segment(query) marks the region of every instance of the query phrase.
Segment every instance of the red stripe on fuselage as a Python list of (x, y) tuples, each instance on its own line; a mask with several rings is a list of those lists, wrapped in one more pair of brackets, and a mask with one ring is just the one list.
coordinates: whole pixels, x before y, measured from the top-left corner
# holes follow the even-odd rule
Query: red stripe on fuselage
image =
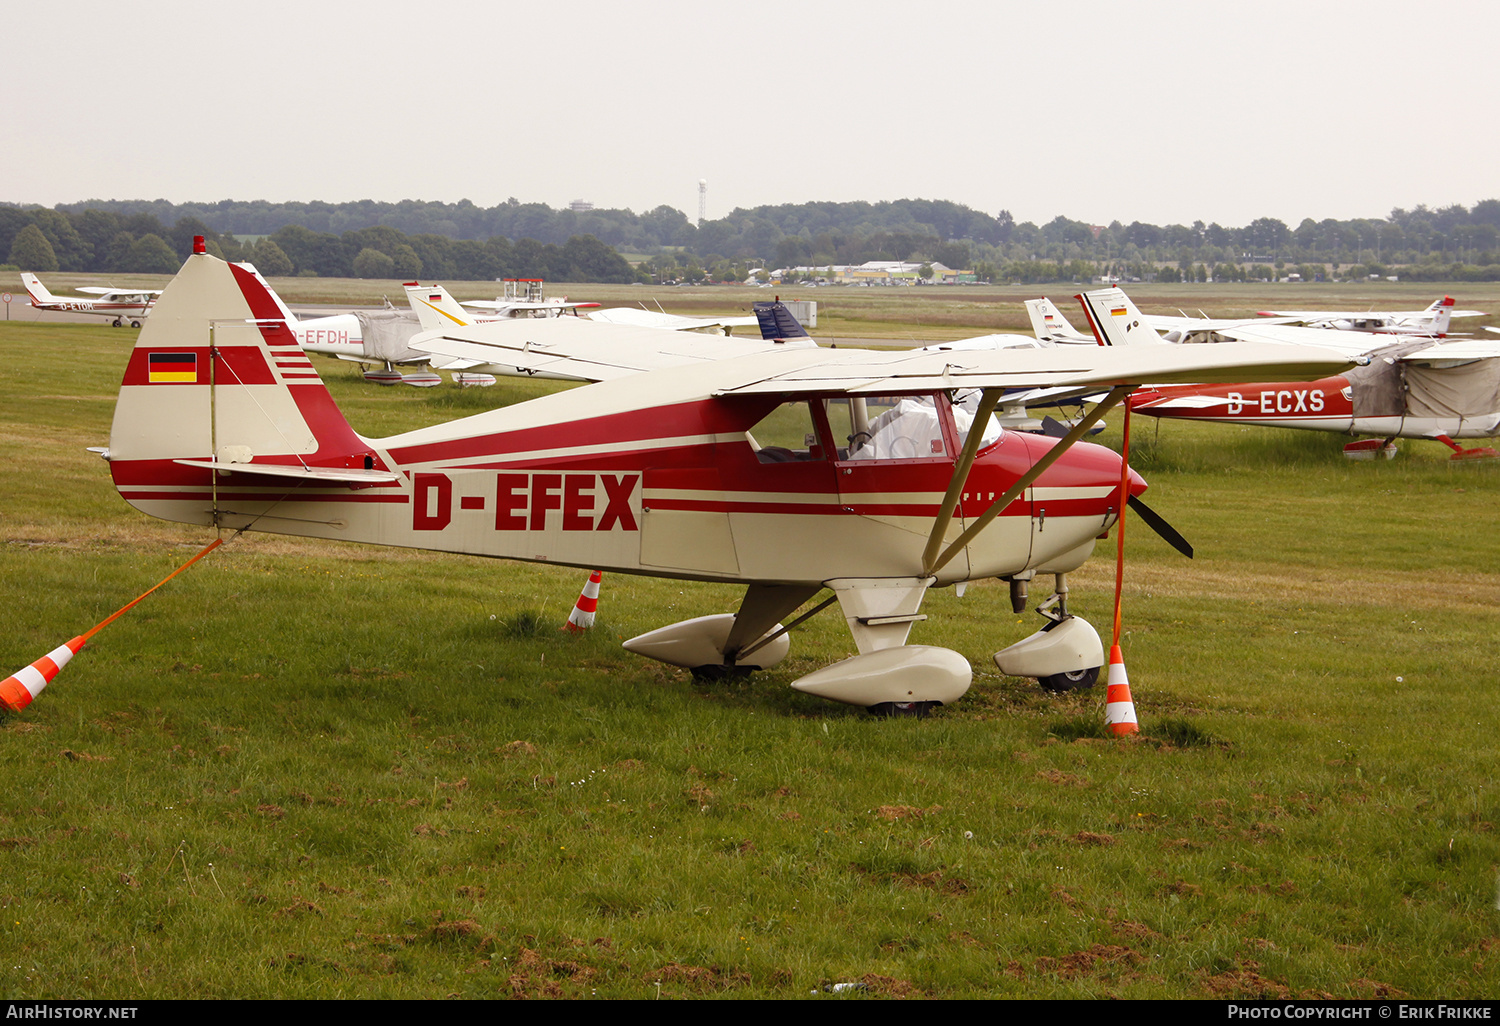
[(413, 446), (391, 450), (392, 457), (401, 465), (429, 463), (454, 460), (503, 458), (507, 454), (583, 446), (648, 441), (655, 439), (730, 433), (747, 430), (778, 404), (775, 396), (766, 401), (728, 403), (715, 399), (704, 399), (658, 407), (649, 407), (588, 419)]

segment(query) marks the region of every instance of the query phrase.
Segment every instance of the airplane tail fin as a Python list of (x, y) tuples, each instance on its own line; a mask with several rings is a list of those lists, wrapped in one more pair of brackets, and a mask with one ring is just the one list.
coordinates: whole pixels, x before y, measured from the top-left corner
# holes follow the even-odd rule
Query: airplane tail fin
[(1442, 299), (1434, 302), (1427, 311), (1431, 316), (1431, 333), (1440, 336), (1446, 336), (1449, 331), (1452, 313), (1455, 304), (1453, 298), (1445, 295)]
[(1156, 331), (1145, 324), (1143, 316), (1124, 292), (1118, 288), (1108, 288), (1084, 293), (1075, 297), (1081, 302), (1086, 318), (1100, 345), (1118, 346), (1146, 344), (1150, 345), (1167, 344)]
[(50, 304), (58, 301), (33, 273), (27, 272), (21, 272), (21, 278), (24, 286), (34, 305)]
[(415, 282), (405, 284), (405, 289), (411, 309), (415, 312), (424, 331), (444, 329), (472, 324), (476, 319), (441, 286), (423, 286)]
[(779, 299), (771, 302), (753, 302), (754, 313), (758, 320), (763, 340), (768, 341), (811, 337), (796, 318)]
[(1095, 344), (1094, 339), (1077, 331), (1074, 327), (1049, 299), (1041, 298), (1026, 301), (1026, 306), (1035, 337), (1040, 340), (1064, 343), (1080, 343)]
[(251, 502), (267, 483), (286, 494), (308, 485), (355, 487), (391, 482), (378, 454), (348, 424), (297, 341), (271, 291), (250, 271), (201, 252), (189, 258), (163, 293), (131, 353), (116, 406), (107, 455), (117, 489), (128, 502), (147, 513), (178, 522), (246, 526), (250, 520), (227, 514), (235, 501)]

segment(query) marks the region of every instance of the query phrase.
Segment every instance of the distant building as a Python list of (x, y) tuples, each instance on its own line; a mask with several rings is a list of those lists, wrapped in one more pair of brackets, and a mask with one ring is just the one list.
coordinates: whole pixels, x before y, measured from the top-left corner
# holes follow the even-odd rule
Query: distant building
[(579, 199), (570, 202), (569, 209), (575, 212), (583, 212), (592, 211), (595, 207), (593, 203)]
[[(971, 270), (954, 270), (938, 262), (882, 261), (868, 261), (859, 265), (833, 265), (822, 267), (802, 266), (771, 271), (772, 278), (793, 279), (814, 278), (836, 284), (889, 286), (894, 285), (914, 285), (930, 281), (935, 284), (951, 284), (976, 281), (978, 276)], [(922, 279), (921, 270), (924, 264), (933, 270), (930, 279)]]

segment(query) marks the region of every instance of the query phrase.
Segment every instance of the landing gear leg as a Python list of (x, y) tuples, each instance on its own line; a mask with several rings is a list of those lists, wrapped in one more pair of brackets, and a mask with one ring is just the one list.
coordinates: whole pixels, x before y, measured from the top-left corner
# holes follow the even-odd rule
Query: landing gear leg
[(1068, 589), (1065, 574), (1057, 573), (1053, 595), (1038, 607), (1037, 612), (1049, 621), (1039, 632), (995, 654), (994, 661), (1002, 672), (1012, 676), (1035, 677), (1043, 689), (1056, 693), (1092, 687), (1096, 683), (1104, 661), (1104, 651), (1098, 634), (1088, 622), (1067, 612)]

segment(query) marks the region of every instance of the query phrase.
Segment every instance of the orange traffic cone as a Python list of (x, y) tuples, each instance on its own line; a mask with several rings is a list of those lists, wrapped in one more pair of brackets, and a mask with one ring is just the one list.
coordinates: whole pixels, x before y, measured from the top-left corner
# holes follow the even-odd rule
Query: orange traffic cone
[(84, 633), (0, 682), (0, 706), (11, 712), (18, 712), (30, 703), (85, 644), (94, 635), (223, 543), (223, 539), (216, 539), (161, 581)]
[(10, 712), (18, 712), (30, 703), (84, 645), (85, 636), (78, 636), (7, 678), (0, 685), (0, 705)]
[(593, 626), (597, 609), (602, 574), (598, 571), (593, 571), (588, 579), (563, 629), (572, 632), (582, 632)]
[(1106, 726), (1110, 734), (1117, 736), (1139, 733), (1139, 728), (1120, 646), (1116, 644), (1111, 647), (1106, 706)]

